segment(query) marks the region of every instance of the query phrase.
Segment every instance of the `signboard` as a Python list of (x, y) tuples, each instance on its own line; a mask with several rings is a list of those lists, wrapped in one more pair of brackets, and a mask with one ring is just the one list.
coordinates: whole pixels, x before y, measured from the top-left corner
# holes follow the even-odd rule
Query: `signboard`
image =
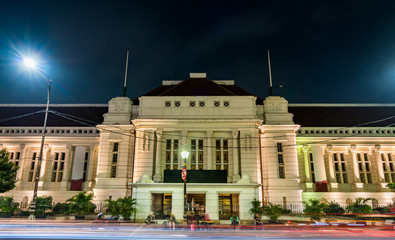
[(184, 182), (186, 179), (187, 173), (186, 168), (183, 168), (181, 173), (181, 177)]

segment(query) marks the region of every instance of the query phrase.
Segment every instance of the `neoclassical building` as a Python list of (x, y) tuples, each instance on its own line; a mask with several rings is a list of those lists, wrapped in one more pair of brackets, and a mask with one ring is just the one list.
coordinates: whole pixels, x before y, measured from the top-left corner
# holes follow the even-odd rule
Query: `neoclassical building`
[[(56, 202), (62, 202), (81, 191), (93, 192), (97, 203), (121, 197), (130, 196), (137, 199), (138, 207), (137, 218), (143, 219), (152, 210), (159, 218), (172, 212), (179, 218), (183, 217), (184, 187), (181, 172), (185, 160), (187, 172), (187, 203), (189, 211), (200, 215), (206, 212), (215, 220), (228, 220), (232, 212), (246, 220), (252, 217), (248, 212), (253, 199), (280, 204), (285, 207), (300, 206), (303, 200), (312, 198), (332, 200), (345, 204), (358, 197), (375, 197), (373, 204), (390, 204), (395, 197), (388, 189), (387, 184), (395, 181), (395, 129), (392, 125), (395, 119), (395, 104), (290, 104), (281, 96), (270, 96), (263, 99), (235, 85), (234, 80), (209, 80), (204, 73), (191, 73), (188, 79), (181, 81), (163, 81), (160, 86), (134, 100), (124, 97), (114, 97), (108, 104), (84, 105), (71, 104), (51, 105), (40, 176), (38, 196), (52, 196)], [(9, 150), (11, 159), (19, 165), (16, 188), (2, 195), (13, 196), (15, 200), (26, 203), (32, 200), (35, 174), (37, 169), (44, 114), (44, 105), (0, 104), (0, 146)], [(181, 151), (186, 151), (190, 154), (186, 160), (182, 158)]]

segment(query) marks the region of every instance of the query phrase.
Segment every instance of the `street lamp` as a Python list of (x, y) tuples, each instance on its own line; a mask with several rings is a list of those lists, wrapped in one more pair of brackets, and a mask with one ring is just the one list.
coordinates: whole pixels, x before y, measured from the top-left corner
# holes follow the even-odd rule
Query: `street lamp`
[[(41, 164), (43, 157), (43, 151), (45, 139), (46, 130), (48, 113), (49, 108), (50, 96), (51, 89), (52, 79), (49, 79), (44, 75), (40, 73), (44, 78), (47, 82), (47, 102), (46, 106), (44, 122), (43, 127), (41, 143), (40, 149), (39, 156), (37, 160), (37, 166), (36, 173), (34, 179), (33, 199), (32, 200), (30, 206), (30, 214), (28, 218), (30, 220), (35, 220), (35, 216), (34, 213), (36, 206), (36, 202), (40, 172)], [(25, 58), (24, 60), (24, 64), (30, 69), (38, 71), (36, 62), (31, 58)]]
[(187, 199), (186, 186), (187, 176), (186, 165), (186, 161), (189, 155), (189, 153), (188, 151), (184, 151), (180, 153), (184, 161), (184, 166), (182, 170), (182, 178), (184, 182), (184, 210), (183, 215), (184, 223), (188, 222), (187, 221)]

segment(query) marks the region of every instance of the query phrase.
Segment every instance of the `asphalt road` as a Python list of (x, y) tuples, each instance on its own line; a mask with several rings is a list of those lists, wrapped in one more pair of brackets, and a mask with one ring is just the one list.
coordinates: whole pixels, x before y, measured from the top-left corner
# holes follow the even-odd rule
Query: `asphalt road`
[(285, 239), (395, 239), (395, 230), (391, 228), (384, 229), (379, 227), (359, 228), (339, 228), (323, 227), (315, 228), (293, 227), (278, 229), (244, 229), (234, 230), (230, 228), (198, 230), (193, 231), (186, 229), (179, 228), (174, 230), (159, 228), (149, 228), (144, 225), (121, 226), (116, 229), (107, 229), (103, 227), (93, 230), (91, 225), (83, 224), (57, 224), (53, 223), (27, 224), (9, 224), (2, 222), (0, 225), (0, 239), (71, 239), (76, 240), (81, 239), (97, 239), (101, 240), (114, 239), (151, 239), (155, 240), (162, 239), (274, 239), (278, 240)]

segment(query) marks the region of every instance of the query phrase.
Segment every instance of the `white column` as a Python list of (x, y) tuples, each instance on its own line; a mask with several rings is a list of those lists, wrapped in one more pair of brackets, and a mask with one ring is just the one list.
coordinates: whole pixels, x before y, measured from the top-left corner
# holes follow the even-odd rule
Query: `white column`
[(207, 150), (207, 170), (212, 170), (213, 168), (212, 144), (212, 139), (213, 131), (206, 131), (206, 136), (207, 142), (206, 140)]
[(24, 167), (27, 161), (26, 161), (27, 159), (25, 158), (26, 152), (27, 147), (25, 147), (25, 144), (20, 144), (20, 156), (18, 162), (19, 160), (19, 167), (20, 167), (18, 171), (17, 170), (16, 180), (16, 184), (18, 187), (21, 181), (22, 181), (22, 177), (24, 173)]
[(67, 189), (68, 191), (68, 185), (70, 178), (69, 179), (71, 168), (71, 159), (72, 145), (68, 144), (66, 147), (66, 152), (64, 169), (63, 178), (61, 184), (61, 188), (63, 189)]
[(47, 174), (46, 173), (47, 165), (49, 161), (48, 156), (49, 147), (46, 143), (46, 145), (44, 145), (43, 154), (43, 159), (41, 161), (40, 172), (39, 183), (39, 187), (42, 187), (44, 182), (47, 180), (45, 179)]
[(91, 190), (92, 184), (92, 176), (93, 168), (94, 164), (93, 163), (94, 159), (95, 147), (94, 145), (90, 145), (89, 148), (89, 152), (87, 168), (86, 177), (84, 186), (84, 190)]
[(43, 154), (43, 159), (41, 159), (40, 174), (40, 181), (44, 181), (45, 179), (47, 164), (49, 160), (48, 157), (49, 157), (48, 155), (49, 147), (46, 143), (46, 145), (44, 145)]
[(379, 182), (382, 183), (385, 181), (384, 171), (383, 166), (381, 154), (381, 146), (376, 146), (374, 149), (375, 156), (377, 163), (378, 172), (379, 178)]
[(327, 150), (328, 156), (328, 160), (329, 172), (330, 176), (329, 176), (331, 181), (334, 181), (335, 180), (334, 165), (333, 159), (332, 148), (331, 146), (328, 146), (326, 150)]
[(326, 175), (324, 158), (323, 151), (323, 146), (321, 145), (312, 145), (312, 149), (313, 161), (314, 169), (315, 181), (317, 182), (321, 182), (327, 180)]
[(233, 182), (236, 182), (240, 180), (239, 169), (239, 164), (238, 153), (237, 142), (238, 132), (237, 130), (233, 130), (232, 133), (232, 140), (233, 158)]
[(353, 166), (355, 182), (357, 183), (361, 183), (360, 178), (359, 168), (358, 165), (357, 156), (356, 147), (354, 146), (353, 145), (350, 149), (350, 151), (352, 155)]
[(306, 182), (311, 182), (310, 175), (309, 159), (308, 154), (308, 148), (307, 146), (303, 146), (302, 150), (303, 152), (304, 161), (305, 169), (305, 174)]
[(162, 144), (161, 139), (162, 133), (161, 131), (157, 131), (156, 134), (157, 139), (156, 152), (155, 172), (155, 173), (153, 178), (154, 182), (161, 182), (162, 178), (161, 177), (161, 171), (160, 173), (161, 167), (161, 146)]
[[(182, 135), (181, 141), (181, 145), (179, 145), (179, 153), (183, 152), (181, 151), (186, 151), (190, 152), (191, 151), (190, 147), (188, 148), (186, 148), (187, 144), (187, 136), (188, 132), (186, 130), (182, 130), (184, 131), (181, 131), (181, 137)], [(179, 162), (179, 169), (185, 168), (184, 167), (184, 159), (182, 159), (181, 155), (179, 155), (179, 159), (178, 164)], [(187, 163), (187, 169), (191, 169), (191, 165), (190, 160), (188, 163), (188, 159), (186, 159)], [(196, 161), (198, 161), (198, 156), (196, 156)]]

